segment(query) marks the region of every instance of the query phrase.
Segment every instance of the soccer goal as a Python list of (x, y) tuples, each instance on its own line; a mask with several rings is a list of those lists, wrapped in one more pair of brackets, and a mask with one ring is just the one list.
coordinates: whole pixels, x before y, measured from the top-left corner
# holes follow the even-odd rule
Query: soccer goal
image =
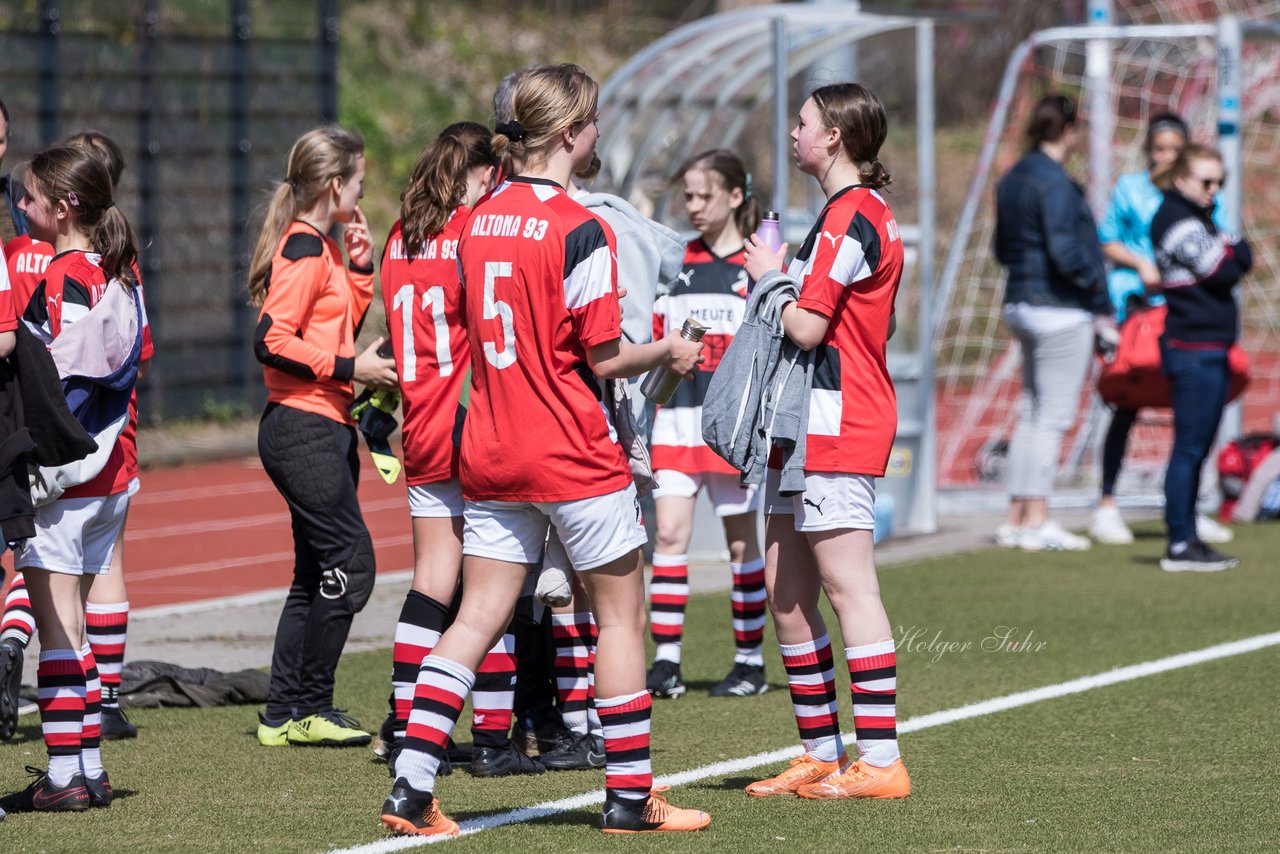
[[(1089, 192), (1097, 217), (1115, 176), (1147, 168), (1141, 146), (1149, 116), (1171, 110), (1185, 117), (1195, 140), (1217, 144), (1225, 153), (1230, 184), (1223, 201), (1233, 222), (1242, 222), (1257, 264), (1242, 286), (1243, 343), (1251, 358), (1253, 381), (1229, 431), (1269, 430), (1280, 405), (1280, 183), (1274, 179), (1280, 158), (1280, 25), (1225, 16), (1204, 23), (1065, 27), (1038, 32), (1020, 45), (1010, 58), (959, 223), (953, 235), (940, 279), (936, 306), (938, 478), (941, 488), (960, 491), (1003, 480), (1003, 454), (1016, 422), (1020, 379), (1018, 346), (1001, 323), (1004, 274), (993, 255), (994, 185), (1026, 149), (1021, 134), (1034, 103), (1050, 91), (1074, 96), (1095, 135), (1094, 151), (1068, 164), (1069, 172), (1096, 183)], [(1064, 443), (1058, 490), (1065, 504), (1092, 501), (1100, 476), (1098, 460), (1110, 413), (1094, 394), (1091, 382), (1081, 400), (1082, 418)], [(1147, 410), (1133, 431), (1118, 494), (1134, 503), (1150, 503), (1159, 493), (1172, 434), (1168, 410)]]

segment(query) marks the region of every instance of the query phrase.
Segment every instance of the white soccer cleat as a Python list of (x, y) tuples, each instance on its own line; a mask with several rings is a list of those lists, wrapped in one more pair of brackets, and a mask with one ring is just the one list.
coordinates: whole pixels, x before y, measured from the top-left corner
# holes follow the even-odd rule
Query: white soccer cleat
[(1084, 551), (1091, 548), (1091, 542), (1088, 538), (1068, 532), (1057, 523), (1052, 521), (1047, 521), (1038, 528), (1023, 528), (1020, 533), (1018, 545), (1022, 550), (1034, 552), (1043, 551)]
[(1088, 529), (1089, 535), (1099, 543), (1117, 545), (1134, 543), (1134, 536), (1132, 531), (1125, 523), (1117, 507), (1097, 507), (1092, 513)]
[(1006, 524), (1002, 524), (997, 529), (995, 535), (995, 542), (998, 546), (1006, 548), (1014, 548), (1018, 547), (1022, 529), (1016, 526)]

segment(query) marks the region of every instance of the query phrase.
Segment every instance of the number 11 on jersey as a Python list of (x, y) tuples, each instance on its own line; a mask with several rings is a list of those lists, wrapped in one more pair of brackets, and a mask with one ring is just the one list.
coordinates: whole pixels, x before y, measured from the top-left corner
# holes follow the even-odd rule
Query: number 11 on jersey
[[(447, 320), (445, 314), (445, 294), (443, 286), (433, 286), (423, 291), (421, 299), (421, 310), (430, 312), (439, 376), (446, 377), (453, 373), (453, 365)], [(402, 332), (401, 382), (414, 382), (417, 378), (417, 352), (416, 348), (413, 311), (415, 304), (413, 284), (404, 284), (397, 290), (393, 299), (393, 310), (400, 312)]]

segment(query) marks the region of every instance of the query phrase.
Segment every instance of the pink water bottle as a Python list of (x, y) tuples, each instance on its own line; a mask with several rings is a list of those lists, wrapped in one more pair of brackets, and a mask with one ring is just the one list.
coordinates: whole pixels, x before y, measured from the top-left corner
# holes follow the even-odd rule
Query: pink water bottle
[(767, 211), (764, 215), (757, 230), (758, 237), (775, 253), (779, 250), (782, 244), (782, 238), (780, 230), (780, 221), (779, 214), (774, 211)]
[[(774, 211), (767, 211), (762, 219), (756, 232), (761, 241), (775, 253), (780, 249), (782, 242), (779, 214)], [(751, 280), (748, 285), (748, 296), (754, 288), (755, 281)]]

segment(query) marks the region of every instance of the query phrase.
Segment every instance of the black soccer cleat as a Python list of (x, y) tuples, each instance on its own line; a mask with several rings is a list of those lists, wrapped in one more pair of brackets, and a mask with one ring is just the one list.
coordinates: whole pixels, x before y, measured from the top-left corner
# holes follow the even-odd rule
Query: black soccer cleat
[(0, 639), (0, 740), (8, 740), (13, 736), (17, 728), (20, 699), (19, 695), (23, 666), (24, 649), (14, 638)]
[(606, 763), (603, 738), (585, 733), (570, 732), (553, 750), (541, 754), (540, 760), (548, 770), (586, 770), (603, 768)]
[(130, 722), (120, 706), (102, 706), (101, 711), (101, 738), (105, 740), (119, 740), (136, 738), (138, 733), (137, 726)]
[(760, 695), (766, 692), (769, 686), (766, 679), (763, 666), (747, 664), (739, 662), (734, 664), (730, 673), (718, 684), (711, 688), (709, 694), (714, 697), (743, 697)]
[(13, 813), (22, 812), (59, 812), (82, 811), (90, 807), (90, 797), (83, 775), (78, 773), (74, 775), (66, 786), (56, 787), (49, 781), (46, 771), (28, 765), (25, 770), (36, 778), (26, 789), (0, 798), (0, 810)]
[(480, 777), (498, 777), (529, 774), (542, 774), (546, 769), (541, 762), (528, 756), (513, 742), (509, 740), (501, 747), (473, 747), (470, 769), (473, 776)]
[(101, 776), (94, 778), (85, 776), (85, 786), (88, 793), (90, 806), (96, 808), (109, 807), (114, 799), (114, 790), (105, 770)]
[(683, 681), (679, 664), (663, 659), (657, 659), (649, 671), (646, 678), (646, 688), (652, 696), (659, 698), (677, 698), (686, 693), (687, 689)]

